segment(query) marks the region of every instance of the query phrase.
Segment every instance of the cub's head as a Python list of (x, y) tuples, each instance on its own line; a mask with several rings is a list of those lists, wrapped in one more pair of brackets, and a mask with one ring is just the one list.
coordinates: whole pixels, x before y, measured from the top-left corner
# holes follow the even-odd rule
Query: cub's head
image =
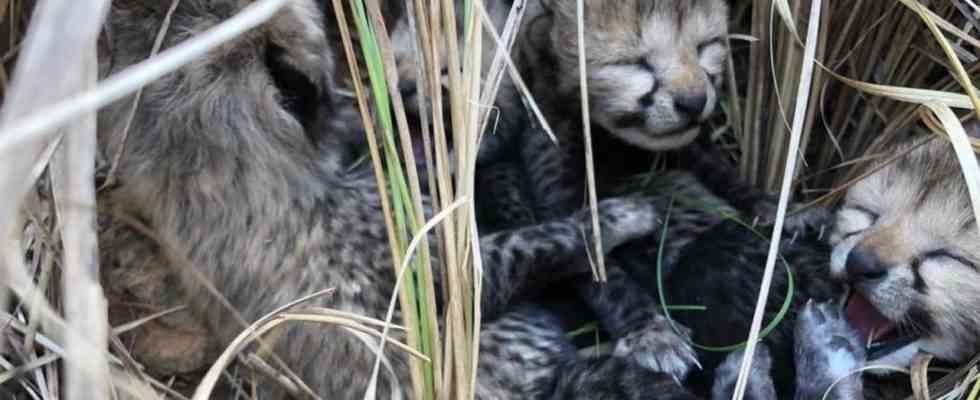
[(961, 361), (980, 351), (980, 236), (964, 178), (951, 145), (943, 139), (936, 138), (916, 149), (907, 144), (896, 151), (909, 153), (864, 179), (850, 189), (837, 215), (831, 241), (834, 247), (831, 264), (832, 275), (850, 283), (853, 290), (847, 309), (848, 319), (872, 344), (868, 354), (870, 362), (907, 366), (917, 351), (925, 351), (948, 361)]
[[(727, 51), (725, 36), (728, 32), (728, 8), (724, 0), (584, 0), (584, 8), (587, 79), (592, 119), (620, 139), (648, 150), (662, 150), (680, 147), (692, 141), (698, 132), (690, 126), (712, 113), (718, 104), (718, 91)], [(533, 30), (548, 29), (548, 33), (531, 31), (530, 35), (551, 42), (543, 44), (554, 52), (560, 92), (566, 98), (578, 95), (579, 87), (576, 0), (543, 0), (545, 7), (551, 10)]]

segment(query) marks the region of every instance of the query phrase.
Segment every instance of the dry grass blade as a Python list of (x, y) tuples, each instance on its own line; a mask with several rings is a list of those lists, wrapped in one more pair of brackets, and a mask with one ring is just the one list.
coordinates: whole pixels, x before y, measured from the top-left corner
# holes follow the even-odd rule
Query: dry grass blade
[(821, 400), (829, 400), (834, 388), (843, 381), (856, 374), (860, 374), (864, 372), (874, 370), (895, 372), (897, 373), (910, 374), (909, 370), (888, 365), (866, 365), (866, 366), (850, 371), (837, 379), (833, 382), (831, 384), (824, 393)]
[(588, 86), (587, 79), (586, 46), (585, 41), (584, 0), (577, 0), (578, 63), (580, 83), (580, 91), (583, 125), (588, 202), (592, 217), (592, 237), (594, 248), (595, 263), (593, 272), (597, 281), (603, 282), (607, 280), (601, 232), (598, 214), (595, 168), (594, 162), (592, 141)]
[[(4, 129), (0, 136), (0, 142), (10, 139), (14, 133), (10, 129), (17, 119), (29, 115), (44, 117), (39, 111), (47, 105), (74, 94), (83, 88), (88, 78), (88, 68), (101, 24), (108, 6), (108, 1), (88, 1), (84, 7), (74, 7), (70, 4), (51, 0), (39, 2), (25, 40), (25, 45), (17, 65), (17, 71), (31, 71), (17, 75), (7, 92), (4, 107), (0, 114), (0, 124)], [(27, 275), (18, 241), (20, 226), (19, 214), (24, 196), (33, 184), (32, 178), (39, 159), (51, 143), (39, 138), (33, 138), (0, 157), (0, 169), (6, 171), (0, 179), (0, 186), (6, 194), (0, 206), (0, 231), (10, 240), (5, 247), (3, 279), (22, 299), (36, 300), (27, 303), (33, 318), (39, 318), (46, 331), (60, 342), (64, 333), (63, 323), (50, 306), (36, 291), (31, 278)]]
[(953, 146), (956, 155), (960, 163), (961, 167), (970, 196), (975, 218), (980, 222), (980, 166), (977, 161), (976, 156), (971, 145), (969, 137), (957, 117), (950, 108), (944, 105), (936, 103), (927, 103), (926, 106), (930, 108), (941, 121)]
[(381, 334), (381, 339), (375, 365), (372, 373), (371, 380), (364, 397), (366, 399), (374, 399), (383, 355), (383, 351), (389, 336), (389, 332), (394, 315), (396, 302), (396, 294), (400, 292), (400, 288), (403, 283), (405, 275), (416, 250), (420, 244), (426, 244), (425, 240), (431, 230), (441, 223), (460, 207), (466, 203), (465, 198), (456, 201), (456, 202), (436, 215), (421, 228), (407, 248), (402, 264), (397, 272), (395, 284)]
[[(96, 140), (96, 116), (92, 113), (71, 127), (54, 157), (51, 170), (52, 187), (61, 227), (64, 255), (62, 276), (63, 306), (68, 326), (66, 333), (66, 380), (68, 397), (79, 399), (94, 399), (107, 397), (109, 393), (108, 337), (109, 331), (106, 299), (99, 281), (99, 276), (95, 188), (91, 185), (95, 178)], [(87, 54), (82, 55), (80, 68), (67, 70), (79, 74), (79, 89), (87, 89), (95, 84), (98, 73), (98, 65), (95, 41), (87, 45)]]
[(187, 309), (187, 305), (181, 305), (157, 312), (152, 314), (127, 323), (115, 327), (111, 330), (113, 335), (121, 335), (139, 327), (149, 322), (180, 311)]
[[(312, 322), (335, 325), (380, 338), (382, 334), (378, 331), (367, 326), (354, 319), (320, 313), (287, 312), (290, 308), (323, 294), (321, 293), (306, 297), (290, 303), (268, 314), (251, 325), (232, 341), (215, 363), (210, 368), (198, 386), (192, 398), (194, 400), (205, 400), (209, 398), (224, 370), (248, 345), (283, 323), (292, 322)], [(426, 357), (403, 343), (388, 339), (391, 343), (406, 353), (424, 361), (429, 361)], [(379, 325), (384, 323), (380, 321), (375, 322)], [(370, 347), (375, 348), (371, 343), (367, 343)]]
[[(514, 2), (511, 13), (508, 17), (502, 37), (497, 31), (481, 2), (475, 3), (480, 10), (483, 23), (493, 39), (498, 51), (493, 65), (497, 65), (498, 57), (503, 58), (508, 74), (519, 93), (543, 130), (555, 144), (558, 140), (521, 75), (510, 54), (510, 50), (513, 46), (523, 22), (524, 14), (526, 10), (526, 0), (519, 0)], [(488, 75), (493, 78), (494, 74), (492, 70)], [(499, 79), (495, 84), (499, 86)], [(484, 104), (491, 101), (484, 100)]]
[(918, 353), (913, 359), (910, 369), (912, 381), (912, 387), (915, 399), (917, 400), (931, 400), (928, 381), (928, 368), (933, 356), (923, 353)]
[[(762, 282), (741, 367), (733, 396), (733, 400), (740, 400), (744, 398), (755, 349), (759, 336), (772, 278), (785, 219), (793, 179), (797, 163), (792, 158), (786, 163), (774, 226)], [(811, 3), (804, 55), (804, 62), (800, 77), (792, 128), (788, 154), (795, 156), (799, 152), (802, 133), (808, 103), (817, 46), (822, 7), (822, 0), (815, 0)]]

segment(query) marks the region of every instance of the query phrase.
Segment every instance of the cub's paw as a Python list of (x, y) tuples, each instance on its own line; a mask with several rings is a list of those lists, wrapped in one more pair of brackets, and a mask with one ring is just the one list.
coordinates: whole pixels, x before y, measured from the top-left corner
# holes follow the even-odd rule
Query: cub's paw
[[(597, 205), (600, 224), (602, 231), (602, 239), (604, 250), (608, 251), (628, 241), (649, 234), (659, 227), (661, 220), (652, 200), (636, 197), (623, 197), (603, 200)], [(586, 233), (591, 232), (592, 222), (590, 209), (581, 210), (578, 216), (580, 222), (583, 226)]]
[(830, 398), (861, 398), (862, 385), (860, 373), (853, 372), (865, 365), (866, 354), (858, 333), (848, 322), (840, 305), (832, 302), (818, 304), (811, 300), (804, 307), (797, 319), (794, 338), (796, 367), (797, 371), (808, 371), (797, 378), (797, 399), (819, 399), (824, 397), (824, 393), (833, 386)]
[[(753, 360), (745, 393), (745, 399), (776, 399), (775, 387), (771, 375), (772, 358), (768, 347), (763, 343), (758, 343), (753, 356)], [(711, 398), (715, 400), (726, 400), (731, 399), (734, 392), (745, 351), (744, 348), (728, 355), (722, 364), (716, 369)]]
[[(791, 234), (799, 232), (802, 233), (809, 230), (818, 231), (829, 225), (831, 221), (833, 214), (828, 208), (819, 206), (814, 206), (801, 210), (797, 211), (795, 205), (791, 202), (788, 206), (787, 213), (784, 223), (784, 232)], [(770, 226), (775, 222), (778, 206), (779, 195), (767, 195), (760, 196), (754, 202), (750, 211), (753, 224), (757, 225)]]
[(829, 227), (833, 218), (833, 214), (828, 208), (820, 206), (816, 206), (796, 212), (791, 211), (784, 222), (784, 232), (791, 234), (802, 234), (808, 232), (814, 232), (822, 235)]
[(667, 320), (660, 315), (645, 327), (628, 334), (618, 340), (613, 354), (617, 357), (628, 359), (643, 367), (656, 372), (660, 372), (671, 375), (680, 380), (684, 379), (694, 366), (701, 367), (697, 360), (696, 354), (690, 343), (690, 329), (679, 325), (675, 325), (680, 332), (675, 332)]

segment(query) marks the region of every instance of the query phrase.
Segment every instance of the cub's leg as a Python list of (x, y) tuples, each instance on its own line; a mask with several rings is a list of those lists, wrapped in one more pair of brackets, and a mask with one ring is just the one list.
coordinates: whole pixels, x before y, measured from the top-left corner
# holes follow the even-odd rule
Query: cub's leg
[(552, 142), (545, 132), (531, 128), (522, 137), (521, 156), (523, 168), (527, 175), (530, 196), (536, 217), (542, 222), (568, 215), (579, 208), (584, 204), (585, 182), (583, 157), (584, 149), (574, 140), (564, 140), (560, 145)]
[(476, 394), (478, 399), (543, 399), (552, 391), (562, 366), (576, 362), (575, 348), (565, 334), (566, 329), (557, 317), (543, 308), (529, 304), (523, 305), (493, 321), (484, 324), (480, 334), (480, 350)]
[(554, 392), (550, 399), (556, 400), (577, 399), (607, 399), (636, 400), (642, 399), (659, 400), (694, 400), (698, 398), (687, 391), (671, 376), (643, 368), (637, 368), (635, 364), (618, 357), (597, 357), (584, 360), (562, 367)]
[[(588, 274), (591, 270), (588, 259), (587, 238), (591, 238), (591, 213), (587, 210), (582, 210), (574, 215), (554, 221), (514, 230), (496, 233), (482, 237), (480, 245), (484, 265), (482, 311), (488, 321), (508, 309), (514, 298), (534, 287), (539, 287), (559, 280)], [(627, 241), (648, 234), (657, 228), (659, 219), (652, 202), (646, 199), (634, 198), (617, 198), (604, 200), (599, 205), (599, 216), (604, 249), (612, 249)]]
[(580, 296), (592, 309), (603, 327), (616, 341), (614, 356), (633, 361), (641, 366), (657, 372), (662, 372), (682, 380), (691, 369), (698, 364), (695, 351), (690, 345), (689, 330), (677, 323), (677, 331), (659, 311), (660, 307), (645, 289), (639, 285), (616, 264), (611, 263), (607, 265), (607, 283), (598, 283), (583, 279), (577, 283), (576, 288)]

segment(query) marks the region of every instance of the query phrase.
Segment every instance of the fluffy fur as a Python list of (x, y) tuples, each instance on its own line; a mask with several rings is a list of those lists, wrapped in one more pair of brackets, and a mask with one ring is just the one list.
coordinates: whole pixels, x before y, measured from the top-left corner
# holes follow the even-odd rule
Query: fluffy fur
[[(119, 170), (120, 187), (102, 194), (101, 205), (114, 216), (129, 215), (148, 226), (155, 238), (146, 238), (115, 218), (102, 236), (107, 278), (136, 269), (174, 272), (165, 276), (210, 330), (218, 347), (224, 347), (241, 329), (240, 321), (200, 284), (191, 269), (204, 276), (248, 322), (294, 299), (325, 288), (337, 289), (332, 296), (315, 304), (373, 317), (382, 317), (395, 284), (378, 191), (369, 175), (347, 173), (344, 147), (349, 132), (329, 130), (333, 106), (330, 87), (334, 60), (323, 31), (323, 11), (310, 1), (295, 0), (267, 24), (146, 87), (128, 137), (121, 133), (130, 100), (118, 102), (100, 114), (100, 140), (107, 155), (123, 149)], [(588, 232), (587, 215), (579, 214), (541, 224), (485, 236), (481, 242), (485, 270), (481, 303), (488, 326), (481, 337), (481, 367), (508, 352), (509, 344), (523, 345), (532, 363), (515, 363), (509, 356), (479, 374), (481, 398), (519, 398), (554, 389), (552, 380), (539, 378), (554, 376), (563, 351), (562, 338), (545, 323), (535, 324), (511, 304), (534, 288), (559, 278), (589, 273), (582, 232)], [(315, 390), (326, 398), (354, 398), (362, 396), (376, 356), (364, 344), (341, 329), (327, 326), (291, 325), (280, 333), (274, 351)], [(146, 58), (166, 11), (156, 0), (117, 0), (109, 18), (108, 46), (102, 57), (103, 74), (111, 73)], [(647, 201), (615, 199), (600, 204), (604, 241), (608, 249), (656, 228), (654, 207)], [(247, 1), (184, 1), (174, 14), (165, 47), (173, 46), (235, 14)], [(388, 353), (398, 382), (382, 378), (378, 394), (385, 398), (407, 382), (407, 370), (401, 353)], [(258, 385), (271, 398), (279, 398), (273, 383)]]
[[(887, 319), (898, 324), (899, 332), (916, 337), (915, 341), (902, 348), (877, 357), (875, 362), (907, 367), (916, 351), (928, 352), (943, 360), (961, 362), (980, 350), (980, 273), (980, 239), (964, 179), (950, 143), (937, 138), (917, 148), (907, 144), (896, 149), (907, 154), (854, 185), (848, 192), (837, 216), (831, 242), (834, 246), (831, 267), (832, 275), (850, 282), (858, 296), (862, 296)], [(975, 123), (971, 130), (978, 130)]]

